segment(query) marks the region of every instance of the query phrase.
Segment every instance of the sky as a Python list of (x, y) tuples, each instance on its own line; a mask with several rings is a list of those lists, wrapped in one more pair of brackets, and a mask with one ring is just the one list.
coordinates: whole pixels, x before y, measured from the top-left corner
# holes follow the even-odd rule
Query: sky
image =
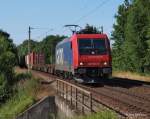
[(63, 27), (64, 25), (69, 24), (77, 24), (83, 27), (88, 23), (88, 24), (93, 25), (97, 27), (103, 26), (104, 28), (104, 32), (110, 37), (113, 29), (112, 27), (115, 22), (115, 20), (114, 16), (117, 12), (118, 6), (123, 3), (123, 0), (0, 0), (0, 29), (1, 29), (9, 33), (15, 44), (19, 45), (21, 43), (26, 39), (28, 39), (28, 27), (30, 26), (35, 29), (31, 29), (31, 38), (37, 41), (39, 41), (47, 35), (57, 34), (60, 35), (67, 35), (67, 36), (71, 35), (71, 33), (68, 29)]

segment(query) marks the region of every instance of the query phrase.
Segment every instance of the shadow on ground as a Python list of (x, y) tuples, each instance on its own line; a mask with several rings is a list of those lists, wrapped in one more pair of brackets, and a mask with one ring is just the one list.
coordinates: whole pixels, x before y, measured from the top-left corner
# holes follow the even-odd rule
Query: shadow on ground
[(150, 82), (139, 81), (130, 79), (124, 78), (113, 77), (112, 79), (96, 79), (99, 80), (99, 83), (91, 84), (84, 84), (87, 86), (94, 87), (92, 88), (96, 87), (100, 87), (107, 86), (115, 87), (130, 88), (137, 87), (145, 85), (148, 87), (150, 87)]

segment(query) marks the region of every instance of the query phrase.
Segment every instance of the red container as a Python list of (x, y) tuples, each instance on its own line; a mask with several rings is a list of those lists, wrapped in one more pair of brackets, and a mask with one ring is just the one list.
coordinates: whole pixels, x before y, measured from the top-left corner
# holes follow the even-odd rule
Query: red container
[(30, 66), (32, 67), (33, 65), (42, 64), (42, 65), (45, 64), (45, 57), (44, 53), (39, 53), (31, 52), (31, 53), (25, 56), (25, 61), (27, 66), (31, 65)]
[(45, 64), (45, 55), (43, 53), (39, 53), (38, 56), (39, 60), (38, 58), (39, 62), (37, 63), (41, 64)]

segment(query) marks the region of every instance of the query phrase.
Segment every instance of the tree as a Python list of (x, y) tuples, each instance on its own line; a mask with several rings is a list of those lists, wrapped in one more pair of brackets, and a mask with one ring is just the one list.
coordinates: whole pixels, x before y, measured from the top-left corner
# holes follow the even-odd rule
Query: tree
[(50, 64), (54, 63), (55, 57), (55, 48), (58, 42), (59, 42), (65, 38), (67, 38), (65, 36), (61, 36), (57, 35), (55, 36), (53, 35), (49, 35), (51, 36), (47, 36), (47, 37), (43, 39), (44, 40), (40, 42), (38, 48), (39, 46), (40, 51), (39, 49), (39, 52), (43, 52), (45, 55), (46, 60), (45, 58), (45, 60), (46, 64)]
[(112, 33), (112, 38), (110, 38), (116, 42), (113, 45), (113, 68), (120, 70), (124, 70), (126, 69), (126, 65), (125, 65), (123, 60), (125, 59), (124, 53), (123, 49), (125, 40), (125, 32), (127, 21), (127, 17), (129, 13), (129, 9), (131, 6), (129, 1), (128, 0), (124, 0), (126, 1), (121, 5), (118, 8), (118, 12), (115, 16), (116, 20), (116, 22), (113, 26), (114, 29)]
[(0, 33), (0, 102), (5, 100), (8, 96), (11, 89), (11, 87), (14, 82), (14, 72), (13, 67), (16, 65), (17, 61), (17, 57), (16, 59), (17, 53), (17, 51), (15, 45), (14, 45), (12, 40), (9, 38), (9, 34), (1, 30)]
[(149, 61), (150, 55), (150, 28), (149, 30), (150, 22), (150, 11), (149, 13), (150, 5), (150, 0), (132, 0), (132, 2), (125, 0), (124, 4), (120, 5), (118, 10), (118, 14), (116, 16), (116, 23), (114, 26), (114, 30), (112, 33), (112, 38), (115, 42), (113, 46), (113, 66), (117, 69), (122, 70), (126, 70), (136, 72), (144, 72), (145, 65), (146, 66), (150, 66), (150, 59)]
[[(19, 66), (21, 67), (25, 67), (25, 57), (28, 53), (28, 40), (25, 40), (24, 42), (17, 47), (18, 55)], [(33, 51), (36, 47), (38, 44), (39, 43), (33, 40), (31, 40), (29, 41), (30, 47), (30, 51)]]
[[(28, 54), (28, 40), (25, 40), (24, 42), (17, 47), (18, 51), (18, 55), (20, 56), (24, 56)], [(31, 40), (29, 41), (30, 47), (30, 51), (33, 51), (37, 45), (39, 43), (33, 40)]]
[(80, 31), (76, 33), (83, 34), (83, 33), (86, 34), (94, 34), (101, 33), (97, 28), (91, 25), (87, 24), (86, 24), (85, 28), (80, 30)]
[(143, 72), (144, 66), (146, 61), (148, 45), (147, 43), (148, 37), (147, 38), (148, 25), (149, 21), (147, 16), (149, 15), (149, 9), (150, 1), (144, 0), (136, 0), (133, 2), (133, 6), (130, 10), (130, 14), (128, 16), (126, 31), (126, 39), (127, 39), (125, 43), (125, 47), (123, 48), (127, 49), (126, 52), (126, 57), (128, 57), (129, 61), (130, 62), (127, 62), (129, 70), (139, 72)]
[(6, 77), (5, 78), (4, 74), (1, 73), (0, 76), (0, 104), (2, 104), (9, 96), (10, 95), (9, 92), (10, 91), (8, 83)]

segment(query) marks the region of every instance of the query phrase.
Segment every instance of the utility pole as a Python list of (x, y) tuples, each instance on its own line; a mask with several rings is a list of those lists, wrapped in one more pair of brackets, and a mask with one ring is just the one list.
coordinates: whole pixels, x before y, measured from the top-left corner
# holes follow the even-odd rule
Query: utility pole
[(101, 26), (101, 32), (103, 35), (103, 26)]
[(31, 27), (29, 25), (28, 36), (28, 74), (30, 71), (30, 46), (31, 34)]
[(28, 37), (28, 54), (30, 54), (30, 46), (31, 34), (31, 27), (29, 25)]
[(52, 48), (53, 45), (51, 43), (51, 64), (53, 64), (53, 46)]

